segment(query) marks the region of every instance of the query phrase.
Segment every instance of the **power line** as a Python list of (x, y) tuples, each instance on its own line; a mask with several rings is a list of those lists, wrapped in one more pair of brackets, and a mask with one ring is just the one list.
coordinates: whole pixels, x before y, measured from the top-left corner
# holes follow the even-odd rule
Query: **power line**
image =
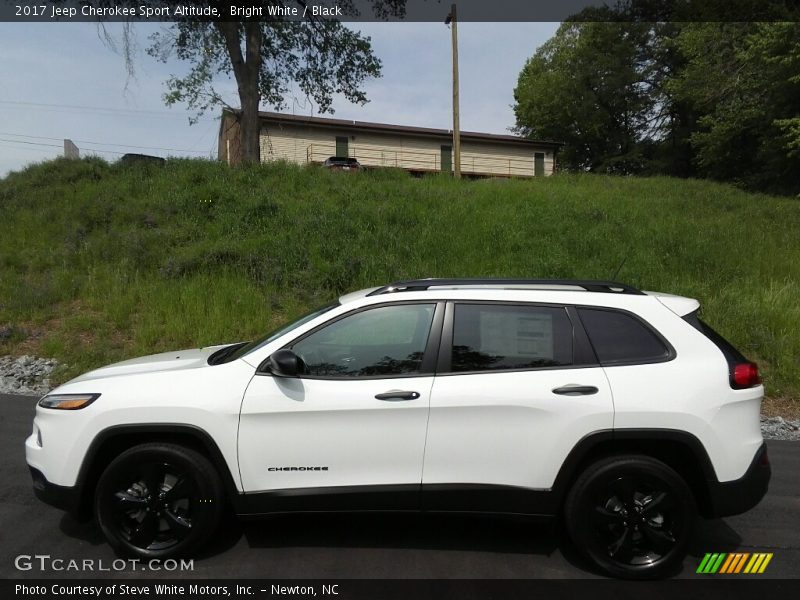
[[(73, 139), (72, 141), (77, 143), (94, 145), (136, 149), (157, 150), (172, 152), (184, 152), (206, 154), (206, 150), (183, 149), (142, 146), (110, 143), (100, 142), (87, 140)], [(60, 138), (22, 134), (7, 132), (0, 132), (1, 135), (38, 139), (60, 141), (65, 138)], [(20, 141), (23, 143), (33, 143), (29, 142)]]
[(0, 142), (0, 147), (10, 148), (18, 151), (20, 150), (36, 152), (52, 155), (54, 151), (45, 149), (46, 148), (24, 147), (16, 146)]
[(124, 148), (139, 149), (158, 150), (172, 152), (180, 152), (201, 153), (205, 155), (206, 151), (202, 150), (180, 149), (172, 148), (153, 147), (130, 145), (96, 142), (84, 140), (76, 140), (74, 142), (78, 143), (94, 145), (108, 146)]
[[(3, 110), (22, 110), (35, 111), (37, 114), (50, 112), (65, 113), (87, 116), (90, 114), (94, 117), (119, 118), (131, 118), (139, 116), (131, 113), (127, 113), (105, 112), (105, 109), (92, 111), (66, 108), (56, 108), (38, 107), (34, 108), (26, 106), (11, 106), (7, 105)], [(149, 118), (164, 118), (169, 119), (184, 118), (179, 115), (157, 114), (149, 115)]]
[(101, 153), (108, 153), (117, 155), (121, 156), (127, 153), (122, 152), (117, 151), (98, 149), (84, 149), (85, 153), (89, 155), (94, 154)]
[(26, 144), (40, 146), (44, 146), (61, 148), (63, 146), (56, 144), (48, 144), (37, 142), (33, 142), (21, 140), (14, 140), (4, 139), (0, 138), (0, 141), (5, 142), (9, 142), (19, 144)]
[[(38, 142), (34, 142), (21, 140), (12, 140), (8, 139), (0, 138), (0, 142), (4, 142), (14, 144), (23, 144), (42, 147), (49, 147), (62, 149), (64, 147), (59, 144), (50, 144)], [(126, 154), (123, 152), (119, 152), (110, 150), (98, 149), (88, 149), (89, 151), (94, 152), (105, 153), (109, 153), (121, 155)]]
[(8, 132), (0, 132), (0, 135), (6, 135), (18, 137), (23, 137), (37, 139), (41, 139), (59, 141), (63, 139), (63, 138), (40, 136), (31, 135), (14, 133)]
[[(24, 101), (4, 100), (0, 100), (0, 104), (27, 106), (45, 107), (50, 108), (83, 110), (145, 114), (164, 116), (182, 116), (172, 111), (163, 111), (136, 109), (91, 106), (83, 105), (56, 104)], [(217, 118), (207, 117), (204, 119), (213, 120)], [(184, 112), (183, 116), (191, 116), (188, 113)]]

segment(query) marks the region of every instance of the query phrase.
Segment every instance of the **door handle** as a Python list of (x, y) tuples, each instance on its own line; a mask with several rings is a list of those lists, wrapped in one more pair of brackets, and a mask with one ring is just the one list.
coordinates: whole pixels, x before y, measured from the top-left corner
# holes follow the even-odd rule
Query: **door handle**
[(376, 399), (385, 401), (412, 400), (418, 399), (421, 395), (417, 392), (413, 391), (395, 390), (375, 395)]
[(564, 386), (552, 389), (553, 394), (573, 396), (582, 395), (592, 395), (598, 393), (598, 388), (594, 386), (587, 386), (581, 385), (569, 384)]

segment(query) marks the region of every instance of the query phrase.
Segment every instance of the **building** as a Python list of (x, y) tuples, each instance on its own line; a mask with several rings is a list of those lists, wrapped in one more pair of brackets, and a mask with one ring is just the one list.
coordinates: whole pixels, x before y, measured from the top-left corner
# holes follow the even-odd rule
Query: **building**
[[(270, 112), (261, 112), (260, 154), (262, 162), (284, 160), (300, 164), (321, 163), (331, 156), (347, 156), (356, 158), (364, 167), (397, 167), (416, 173), (449, 172), (453, 171), (452, 131), (447, 130), (325, 118), (289, 115)], [(531, 140), (515, 136), (461, 131), (461, 170), (464, 175), (482, 177), (525, 177), (544, 176), (553, 174), (556, 154), (561, 143)], [(239, 132), (235, 111), (224, 110), (220, 124), (218, 158), (234, 165), (240, 157)]]

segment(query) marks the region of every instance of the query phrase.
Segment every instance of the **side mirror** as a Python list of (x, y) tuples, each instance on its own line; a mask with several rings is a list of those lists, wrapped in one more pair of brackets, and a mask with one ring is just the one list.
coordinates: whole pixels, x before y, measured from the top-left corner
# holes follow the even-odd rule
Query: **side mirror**
[(303, 360), (292, 351), (288, 349), (280, 349), (275, 352), (264, 361), (259, 369), (260, 372), (271, 372), (274, 376), (285, 377), (296, 377), (302, 370)]

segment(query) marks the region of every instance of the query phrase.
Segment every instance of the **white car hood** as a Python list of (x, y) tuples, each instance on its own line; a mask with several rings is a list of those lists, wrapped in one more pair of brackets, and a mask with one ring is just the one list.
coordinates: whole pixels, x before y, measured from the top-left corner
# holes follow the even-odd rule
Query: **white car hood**
[(207, 360), (210, 355), (217, 350), (230, 344), (228, 344), (161, 353), (128, 360), (112, 364), (83, 374), (69, 382), (70, 383), (135, 374), (190, 369), (208, 366)]

